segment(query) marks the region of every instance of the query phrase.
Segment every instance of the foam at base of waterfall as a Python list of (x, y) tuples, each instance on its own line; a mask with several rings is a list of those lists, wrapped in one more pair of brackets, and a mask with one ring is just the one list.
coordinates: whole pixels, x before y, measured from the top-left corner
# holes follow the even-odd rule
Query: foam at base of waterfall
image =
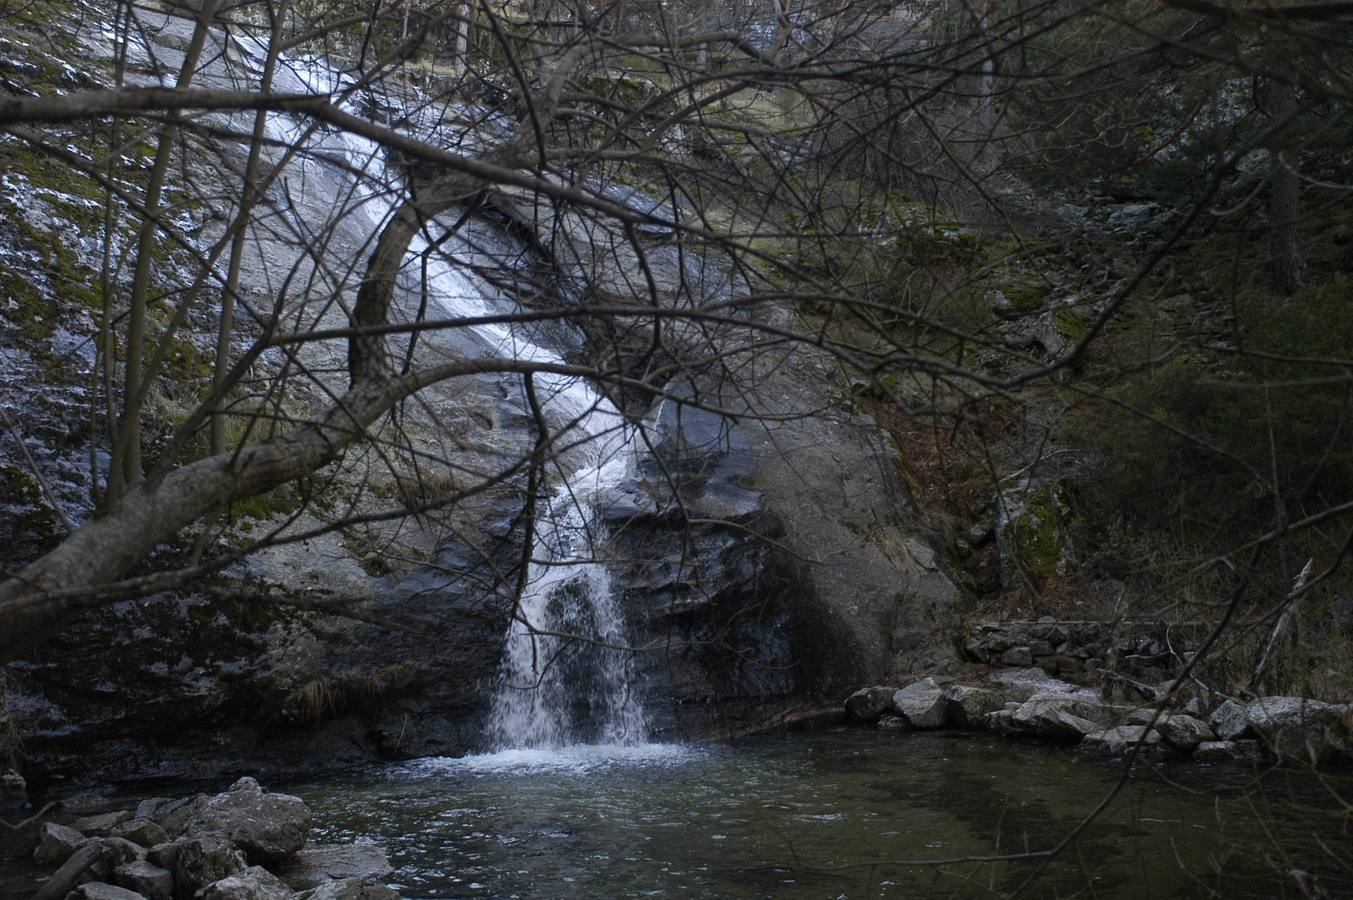
[(401, 768), (415, 775), (434, 776), (454, 773), (484, 775), (509, 774), (551, 774), (584, 775), (617, 768), (679, 766), (708, 757), (708, 750), (687, 745), (664, 743), (618, 744), (579, 744), (556, 748), (516, 748), (461, 757), (438, 757), (418, 761)]

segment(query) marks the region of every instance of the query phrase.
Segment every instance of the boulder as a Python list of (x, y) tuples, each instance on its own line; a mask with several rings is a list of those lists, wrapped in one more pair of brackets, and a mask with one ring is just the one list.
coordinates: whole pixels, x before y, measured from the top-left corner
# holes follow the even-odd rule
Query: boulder
[(108, 836), (114, 827), (131, 819), (133, 815), (130, 811), (122, 810), (91, 815), (82, 817), (71, 823), (71, 827), (89, 836)]
[(1148, 729), (1140, 724), (1130, 724), (1106, 729), (1086, 734), (1082, 744), (1086, 749), (1096, 750), (1114, 755), (1123, 755), (1135, 745), (1149, 747), (1157, 745), (1162, 738), (1155, 729)]
[(1155, 728), (1167, 745), (1178, 751), (1185, 752), (1193, 751), (1201, 742), (1214, 740), (1216, 736), (1213, 730), (1206, 722), (1188, 714), (1179, 713), (1163, 717), (1157, 721)]
[(148, 900), (143, 895), (131, 890), (121, 887), (101, 882), (90, 882), (77, 887), (67, 895), (66, 900)]
[(124, 838), (115, 837), (91, 838), (98, 846), (101, 853), (101, 865), (110, 873), (115, 866), (144, 859), (147, 853), (145, 848)]
[(247, 783), (206, 799), (187, 820), (183, 828), (187, 834), (218, 832), (225, 835), (245, 852), (252, 863), (274, 863), (290, 857), (303, 848), (310, 829), (311, 811), (299, 797), (263, 791), (251, 778)]
[(1100, 731), (1113, 724), (1113, 716), (1106, 711), (1111, 708), (1081, 695), (1045, 692), (1034, 695), (1024, 702), (1011, 716), (1010, 723), (1016, 731), (1052, 740), (1079, 741), (1087, 734)]
[[(178, 838), (186, 832), (189, 824), (193, 819), (207, 804), (209, 798), (204, 794), (198, 794), (187, 798), (158, 802), (143, 811), (149, 815), (143, 815), (163, 827), (171, 839)], [(142, 815), (143, 810), (138, 806), (138, 815)]]
[(986, 727), (986, 717), (991, 713), (1003, 707), (1004, 697), (995, 690), (970, 685), (956, 684), (948, 687), (945, 692), (947, 703), (947, 718), (957, 727), (973, 729)]
[[(198, 890), (229, 876), (243, 872), (246, 867), (244, 855), (225, 834), (218, 833), (202, 833), (182, 838), (173, 845), (172, 855), (176, 900), (191, 900)], [(152, 858), (158, 865), (165, 856), (161, 856)]]
[(1272, 752), (1283, 759), (1301, 762), (1321, 763), (1349, 754), (1348, 712), (1346, 708), (1323, 702), (1294, 697), (1273, 696), (1259, 699), (1247, 705), (1245, 711), (1246, 722)]
[(911, 729), (905, 717), (890, 714), (882, 717), (878, 723), (878, 728), (887, 731), (906, 731)]
[(119, 865), (113, 870), (112, 879), (115, 884), (135, 892), (150, 900), (172, 900), (174, 883), (172, 872), (147, 860), (138, 860)]
[(110, 836), (122, 838), (145, 847), (153, 846), (168, 841), (168, 835), (165, 829), (153, 821), (147, 819), (135, 817), (113, 827), (110, 832)]
[(397, 892), (381, 883), (365, 879), (352, 878), (325, 884), (297, 895), (296, 900), (399, 900), (400, 896)]
[(983, 680), (1011, 698), (1023, 702), (1035, 694), (1043, 692), (1073, 694), (1082, 694), (1091, 699), (1095, 696), (1093, 691), (1050, 676), (1043, 669), (1036, 667), (999, 670), (991, 673)]
[(1003, 665), (1015, 667), (1026, 667), (1031, 665), (1034, 659), (1033, 654), (1029, 647), (1021, 646), (1008, 649), (1001, 655), (1000, 660)]
[(925, 678), (895, 692), (892, 699), (893, 707), (913, 727), (922, 729), (943, 727), (946, 722), (948, 701), (944, 689), (932, 678)]
[(1259, 761), (1263, 755), (1259, 742), (1254, 740), (1221, 740), (1201, 742), (1194, 751), (1193, 755), (1196, 760), (1207, 762), (1244, 761)]
[(1219, 740), (1226, 741), (1234, 741), (1246, 733), (1250, 729), (1245, 713), (1245, 706), (1233, 700), (1228, 698), (1211, 713), (1208, 720)]
[(134, 817), (159, 822), (159, 812), (175, 802), (172, 798), (148, 798), (139, 802), (134, 811)]
[(884, 686), (875, 686), (861, 689), (850, 695), (845, 702), (846, 713), (850, 721), (865, 724), (872, 724), (878, 721), (880, 717), (892, 710), (892, 699), (896, 689)]
[(320, 886), (329, 882), (355, 878), (382, 880), (393, 871), (386, 853), (379, 845), (369, 843), (313, 846), (302, 850), (278, 868), (277, 874), (294, 889), (303, 890)]
[(1004, 735), (1015, 734), (1018, 730), (1014, 722), (1015, 709), (1004, 708), (989, 713), (983, 721), (982, 728)]
[(172, 872), (175, 866), (177, 855), (180, 845), (177, 840), (156, 845), (150, 848), (147, 853), (147, 860)]
[(219, 880), (199, 890), (194, 900), (291, 900), (294, 896), (293, 891), (282, 881), (262, 867), (254, 866), (241, 872)]
[(59, 866), (72, 856), (78, 847), (87, 840), (84, 834), (72, 828), (50, 822), (41, 824), (38, 833), (38, 842), (33, 854), (34, 861), (38, 866), (49, 867)]

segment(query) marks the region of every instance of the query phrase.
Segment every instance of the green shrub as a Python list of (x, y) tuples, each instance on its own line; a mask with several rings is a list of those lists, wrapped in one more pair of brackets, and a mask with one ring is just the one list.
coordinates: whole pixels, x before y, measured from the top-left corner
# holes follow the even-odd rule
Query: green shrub
[(1305, 515), (1353, 497), (1353, 405), (1349, 404), (1353, 364), (1353, 282), (1344, 276), (1307, 291), (1286, 304), (1252, 303), (1240, 311), (1243, 342), (1237, 353), (1210, 360), (1181, 356), (1123, 379), (1105, 391), (1102, 400), (1072, 414), (1067, 427), (1074, 438), (1104, 452), (1105, 467), (1086, 487), (1103, 516), (1122, 516), (1145, 528), (1178, 527), (1186, 541), (1224, 531), (1271, 526), (1275, 486), (1291, 517)]

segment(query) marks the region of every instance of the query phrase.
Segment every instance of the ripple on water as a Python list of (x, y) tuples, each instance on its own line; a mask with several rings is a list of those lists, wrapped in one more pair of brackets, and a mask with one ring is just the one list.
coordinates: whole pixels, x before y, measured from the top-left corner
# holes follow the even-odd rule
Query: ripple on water
[(516, 748), (496, 752), (458, 757), (439, 757), (421, 760), (400, 768), (401, 772), (416, 777), (433, 777), (451, 774), (494, 775), (549, 774), (588, 775), (616, 768), (651, 767), (673, 767), (687, 764), (707, 757), (710, 751), (687, 745), (660, 743), (638, 744), (602, 744), (580, 745), (558, 748)]

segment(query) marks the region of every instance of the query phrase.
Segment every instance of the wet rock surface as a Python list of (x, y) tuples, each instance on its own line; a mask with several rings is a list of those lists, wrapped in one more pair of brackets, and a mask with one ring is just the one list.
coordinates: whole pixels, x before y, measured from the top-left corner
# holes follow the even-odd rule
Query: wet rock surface
[(312, 846), (302, 850), (277, 868), (278, 873), (293, 889), (301, 891), (351, 879), (379, 882), (393, 871), (384, 848), (374, 844), (354, 843), (356, 844)]

